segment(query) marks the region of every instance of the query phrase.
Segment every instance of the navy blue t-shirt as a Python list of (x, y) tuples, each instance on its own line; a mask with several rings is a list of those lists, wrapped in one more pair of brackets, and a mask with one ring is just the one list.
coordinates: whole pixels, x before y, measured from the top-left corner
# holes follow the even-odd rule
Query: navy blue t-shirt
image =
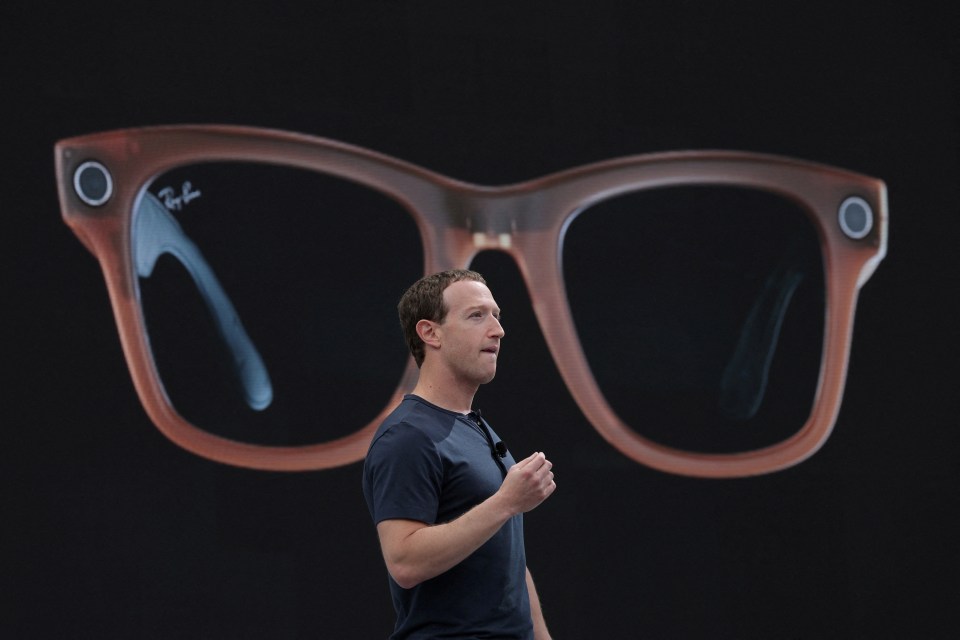
[[(506, 471), (515, 461), (508, 451), (503, 459), (492, 455), (490, 441), (471, 417), (438, 407), (416, 396), (408, 394), (377, 430), (364, 463), (363, 492), (374, 523), (389, 519), (417, 520), (432, 525), (451, 521), (497, 492)], [(533, 638), (533, 630), (525, 577), (526, 565), (521, 514), (505, 523), (495, 535), (466, 559), (448, 571), (407, 590), (387, 576), (398, 620), (392, 638)], [(490, 429), (494, 443), (500, 438)]]

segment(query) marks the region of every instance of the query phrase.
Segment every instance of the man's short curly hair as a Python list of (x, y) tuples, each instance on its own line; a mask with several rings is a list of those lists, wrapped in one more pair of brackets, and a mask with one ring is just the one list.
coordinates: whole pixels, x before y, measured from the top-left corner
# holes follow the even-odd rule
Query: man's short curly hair
[(444, 290), (453, 283), (465, 280), (475, 281), (486, 285), (486, 280), (478, 273), (470, 270), (459, 269), (444, 271), (423, 277), (415, 283), (403, 294), (398, 305), (398, 310), (401, 327), (409, 349), (419, 367), (423, 364), (425, 352), (424, 344), (417, 332), (416, 326), (419, 321), (424, 319), (439, 323), (443, 322), (448, 311), (444, 304), (443, 297)]

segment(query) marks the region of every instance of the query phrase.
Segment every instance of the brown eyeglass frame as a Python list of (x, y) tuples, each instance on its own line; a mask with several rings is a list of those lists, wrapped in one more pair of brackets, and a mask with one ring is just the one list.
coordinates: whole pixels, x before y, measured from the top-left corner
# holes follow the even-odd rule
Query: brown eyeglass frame
[[(737, 477), (768, 473), (797, 464), (817, 451), (831, 434), (844, 388), (857, 295), (886, 253), (888, 220), (886, 190), (883, 181), (828, 166), (771, 155), (728, 151), (693, 151), (647, 154), (595, 163), (506, 187), (486, 187), (461, 182), (375, 152), (331, 140), (276, 130), (220, 125), (152, 126), (99, 133), (59, 141), (55, 146), (56, 175), (63, 219), (100, 262), (132, 379), (145, 410), (158, 429), (174, 443), (202, 457), (232, 465), (265, 470), (300, 471), (336, 467), (363, 459), (375, 428), (417, 381), (418, 370), (411, 358), (394, 394), (375, 419), (350, 436), (312, 445), (285, 447), (253, 445), (213, 435), (188, 423), (173, 409), (157, 373), (141, 310), (131, 242), (133, 211), (146, 185), (162, 172), (184, 164), (223, 160), (250, 161), (298, 167), (344, 178), (385, 193), (405, 206), (414, 217), (423, 241), (424, 273), (467, 267), (477, 252), (491, 248), (509, 253), (518, 264), (547, 344), (567, 388), (591, 424), (614, 448), (641, 464), (667, 472), (698, 477)], [(640, 436), (618, 418), (598, 388), (581, 347), (571, 317), (562, 276), (561, 255), (563, 235), (569, 222), (588, 205), (627, 192), (677, 185), (723, 185), (755, 188), (780, 195), (801, 205), (815, 224), (822, 246), (826, 289), (824, 345), (812, 414), (798, 432), (782, 442), (756, 450), (726, 454), (688, 452), (667, 447)], [(75, 171), (87, 162), (99, 163), (111, 179), (103, 203), (81, 199), (74, 184)], [(867, 227), (845, 231), (843, 206), (854, 201), (868, 214)]]

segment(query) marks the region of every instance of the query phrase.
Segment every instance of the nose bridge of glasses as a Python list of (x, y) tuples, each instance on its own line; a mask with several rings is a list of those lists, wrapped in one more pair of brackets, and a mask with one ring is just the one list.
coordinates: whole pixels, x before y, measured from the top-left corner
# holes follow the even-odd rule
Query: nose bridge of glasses
[(508, 188), (477, 188), (472, 190), (460, 192), (447, 200), (446, 206), (449, 223), (454, 227), (460, 229), (468, 234), (469, 242), (474, 250), (498, 250), (513, 252), (516, 248), (516, 240), (519, 233), (537, 228), (543, 222), (537, 212), (543, 210), (538, 205), (538, 195), (525, 193)]

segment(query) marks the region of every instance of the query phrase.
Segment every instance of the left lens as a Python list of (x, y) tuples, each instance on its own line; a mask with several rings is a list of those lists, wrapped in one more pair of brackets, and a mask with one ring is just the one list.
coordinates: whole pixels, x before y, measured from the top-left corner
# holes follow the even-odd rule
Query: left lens
[(415, 221), (402, 205), (378, 191), (328, 175), (291, 167), (253, 163), (223, 162), (182, 166), (156, 177), (141, 195), (133, 226), (140, 298), (151, 348), (164, 389), (175, 410), (194, 426), (223, 437), (254, 444), (271, 445), (316, 444), (349, 435), (366, 426), (390, 400), (409, 358), (396, 320), (396, 303), (404, 289), (422, 273), (423, 253)]
[(637, 433), (653, 441), (685, 451), (723, 453), (747, 451), (778, 443), (798, 432), (810, 415), (818, 385), (823, 339), (825, 300), (822, 256), (817, 228), (804, 207), (782, 196), (751, 189), (697, 186), (654, 189), (625, 194), (587, 207), (567, 226), (562, 249), (564, 278), (576, 330), (595, 379), (610, 408)]

